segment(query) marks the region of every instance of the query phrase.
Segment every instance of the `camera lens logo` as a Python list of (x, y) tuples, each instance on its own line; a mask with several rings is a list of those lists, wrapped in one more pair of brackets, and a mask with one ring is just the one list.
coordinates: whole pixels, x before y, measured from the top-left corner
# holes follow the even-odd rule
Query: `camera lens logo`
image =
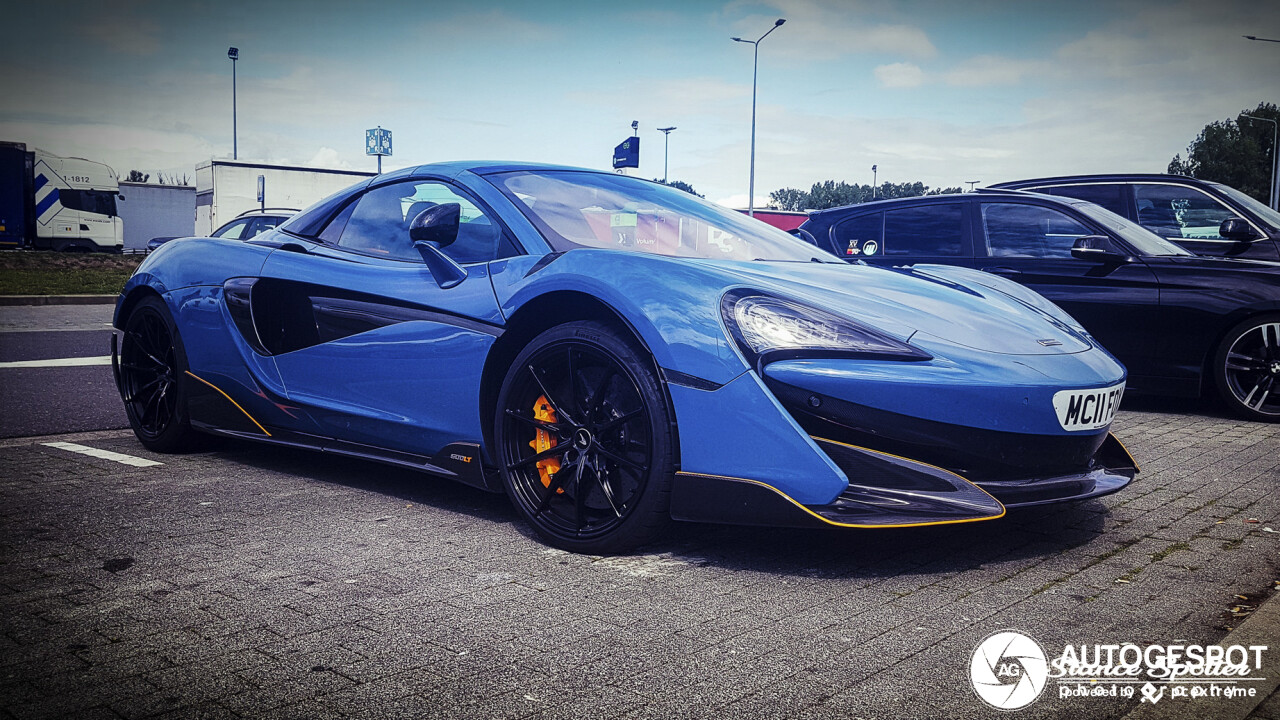
[(994, 633), (983, 640), (974, 651), (970, 666), (971, 681), (977, 695), (990, 706), (1002, 710), (1015, 710), (1028, 706), (1039, 697), (1045, 685), (1048, 673), (1047, 661), (1043, 649), (1035, 640), (1018, 632), (1006, 630)]

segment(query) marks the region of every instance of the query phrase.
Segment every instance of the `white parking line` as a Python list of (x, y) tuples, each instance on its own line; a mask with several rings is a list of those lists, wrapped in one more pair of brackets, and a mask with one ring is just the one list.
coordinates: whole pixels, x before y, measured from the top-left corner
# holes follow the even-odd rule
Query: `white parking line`
[(111, 356), (106, 356), (67, 358), (40, 360), (14, 361), (0, 362), (0, 369), (7, 368), (30, 368), (53, 367), (94, 366), (111, 365)]
[(109, 460), (136, 467), (148, 467), (161, 465), (164, 463), (146, 459), (72, 443), (62, 442), (55, 442), (51, 443), (42, 443), (43, 445), (97, 458)]

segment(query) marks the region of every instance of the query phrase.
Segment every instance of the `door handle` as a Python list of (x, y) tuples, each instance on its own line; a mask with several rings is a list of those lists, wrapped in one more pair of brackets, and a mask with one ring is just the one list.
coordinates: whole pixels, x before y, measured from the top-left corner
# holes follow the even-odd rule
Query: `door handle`
[(982, 268), (982, 272), (987, 272), (999, 275), (1020, 275), (1021, 271), (1013, 268), (1001, 266), (996, 266), (992, 267), (986, 267)]
[(279, 249), (286, 251), (304, 254), (309, 254), (309, 252), (306, 248), (299, 244), (290, 242), (288, 242), (281, 245)]

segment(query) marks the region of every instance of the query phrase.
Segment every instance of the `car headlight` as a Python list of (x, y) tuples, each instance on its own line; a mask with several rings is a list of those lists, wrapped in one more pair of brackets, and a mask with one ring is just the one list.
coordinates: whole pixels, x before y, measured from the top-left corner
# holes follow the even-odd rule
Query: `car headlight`
[(769, 295), (739, 292), (727, 293), (722, 303), (722, 313), (727, 326), (748, 359), (759, 366), (774, 360), (801, 357), (853, 356), (903, 360), (931, 360), (930, 354), (887, 335), (831, 313), (796, 302)]

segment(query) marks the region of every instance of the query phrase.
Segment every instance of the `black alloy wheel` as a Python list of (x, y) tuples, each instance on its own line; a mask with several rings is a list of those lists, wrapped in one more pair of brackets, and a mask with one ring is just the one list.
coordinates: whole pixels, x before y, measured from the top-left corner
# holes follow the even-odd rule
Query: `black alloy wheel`
[(1234, 327), (1225, 337), (1215, 358), (1215, 377), (1221, 396), (1236, 414), (1254, 420), (1280, 423), (1280, 315), (1271, 314), (1249, 319)]
[(149, 449), (158, 452), (179, 452), (195, 447), (197, 436), (188, 423), (186, 414), (185, 377), (186, 363), (181, 341), (165, 303), (157, 297), (141, 300), (126, 320), (119, 350), (119, 389), (131, 426), (140, 442)]
[(553, 328), (536, 337), (517, 357), (508, 372), (498, 399), (495, 433), (503, 482), (517, 510), (545, 541), (562, 549), (591, 553), (624, 552), (653, 539), (669, 521), (669, 496), (673, 465), (671, 431), (665, 394), (641, 350), (608, 326), (594, 322), (574, 322)]

